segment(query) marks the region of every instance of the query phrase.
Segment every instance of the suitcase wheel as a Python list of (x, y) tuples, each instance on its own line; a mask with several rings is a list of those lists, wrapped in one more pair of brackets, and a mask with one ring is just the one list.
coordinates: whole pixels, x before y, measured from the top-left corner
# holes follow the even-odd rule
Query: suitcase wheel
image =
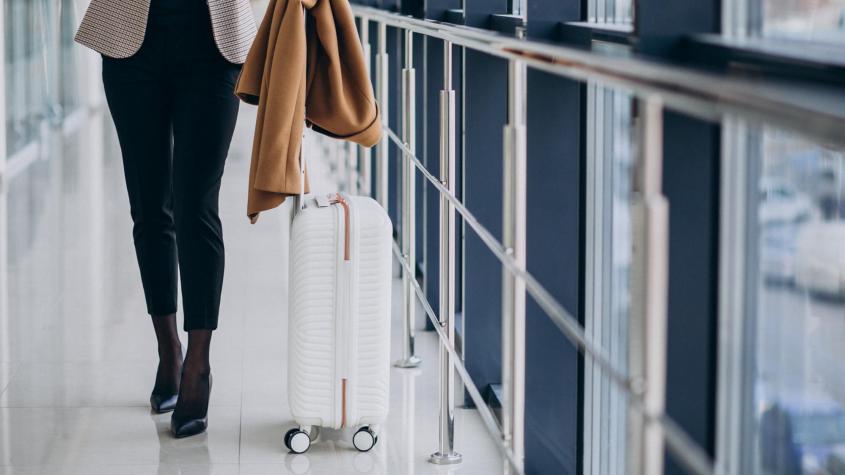
[(292, 453), (301, 454), (305, 452), (310, 448), (311, 440), (308, 434), (298, 428), (294, 428), (285, 433), (284, 440), (285, 445)]
[(352, 440), (354, 447), (361, 452), (366, 452), (372, 449), (378, 441), (378, 437), (374, 433), (368, 426), (364, 426), (355, 433)]

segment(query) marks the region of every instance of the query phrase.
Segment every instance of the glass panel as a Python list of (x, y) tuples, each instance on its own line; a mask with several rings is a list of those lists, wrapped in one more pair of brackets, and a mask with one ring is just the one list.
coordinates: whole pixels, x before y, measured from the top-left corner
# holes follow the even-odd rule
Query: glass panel
[(82, 73), (79, 59), (80, 47), (74, 41), (75, 30), (80, 20), (76, 14), (76, 0), (60, 0), (61, 7), (59, 20), (60, 24), (59, 43), (59, 53), (60, 63), (57, 69), (59, 75), (58, 80), (59, 99), (62, 113), (66, 116), (80, 105), (83, 94), (82, 89)]
[(628, 25), (633, 23), (633, 9), (632, 0), (589, 0), (587, 12), (587, 21), (596, 23), (609, 24), (621, 24)]
[(761, 2), (762, 28), (762, 35), (804, 40), (822, 43), (839, 43), (845, 41), (845, 0), (756, 0)]
[(9, 0), (4, 2), (5, 14), (5, 39), (6, 103), (7, 155), (14, 154), (37, 137), (41, 120), (45, 109), (46, 85), (44, 67), (46, 61), (44, 12), (46, 2), (29, 0)]
[(845, 357), (845, 200), (845, 157), (841, 150), (830, 149), (776, 129), (765, 128), (751, 134), (761, 157), (749, 193), (749, 229), (748, 247), (758, 264), (750, 272), (748, 283), (753, 325), (751, 331), (757, 343), (748, 368), (755, 384), (749, 386), (752, 414), (746, 416), (751, 425), (750, 466), (755, 474), (838, 474), (845, 470), (845, 379), (841, 368)]
[(7, 156), (11, 156), (40, 139), (43, 127), (48, 121), (54, 124), (79, 106), (81, 102), (82, 92), (80, 77), (82, 73), (78, 59), (81, 49), (72, 41), (78, 21), (74, 0), (7, 0), (4, 5), (5, 65)]

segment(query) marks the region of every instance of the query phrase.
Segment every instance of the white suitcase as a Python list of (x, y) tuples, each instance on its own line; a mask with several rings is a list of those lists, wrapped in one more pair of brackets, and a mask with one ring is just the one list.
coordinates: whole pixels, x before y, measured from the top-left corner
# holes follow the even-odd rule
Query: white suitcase
[(389, 400), (391, 276), (392, 224), (385, 210), (371, 198), (340, 193), (304, 199), (304, 205), (295, 216), (291, 226), (288, 365), (288, 395), (291, 413), (299, 427), (289, 430), (285, 437), (285, 445), (294, 453), (305, 453), (320, 426), (335, 429), (357, 428), (352, 441), (357, 450), (368, 451), (377, 441), (379, 426), (387, 417)]

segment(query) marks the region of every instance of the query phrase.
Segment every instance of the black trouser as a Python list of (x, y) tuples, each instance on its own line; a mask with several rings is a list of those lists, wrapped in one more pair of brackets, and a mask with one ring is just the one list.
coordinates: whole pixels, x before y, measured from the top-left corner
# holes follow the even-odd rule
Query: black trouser
[(224, 269), (224, 249), (221, 222), (218, 215), (218, 196), (225, 162), (236, 121), (238, 103), (233, 90), (240, 67), (225, 60), (215, 46), (207, 7), (203, 1), (197, 15), (151, 18), (144, 42), (138, 53), (127, 59), (103, 58), (103, 79), (107, 100), (116, 128), (123, 156), (124, 170), (132, 215), (134, 242), (149, 314), (156, 316), (175, 313), (177, 304), (177, 261), (182, 286), (185, 330), (217, 328)]

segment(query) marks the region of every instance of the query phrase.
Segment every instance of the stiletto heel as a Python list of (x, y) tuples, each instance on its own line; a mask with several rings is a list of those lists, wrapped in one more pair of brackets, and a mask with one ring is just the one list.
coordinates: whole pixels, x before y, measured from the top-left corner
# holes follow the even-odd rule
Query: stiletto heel
[[(171, 431), (174, 437), (179, 438), (187, 437), (202, 433), (206, 430), (208, 423), (208, 404), (206, 404), (205, 412), (202, 416), (183, 420), (180, 420), (176, 411), (175, 410), (171, 418)], [(210, 395), (212, 384), (212, 376), (209, 372), (208, 377), (208, 397), (210, 401)]]
[[(152, 411), (158, 414), (166, 413), (174, 410), (178, 400), (178, 388), (175, 393), (169, 394), (160, 394), (153, 391), (150, 396), (150, 404)], [(180, 369), (180, 380), (183, 371), (184, 365)], [(184, 355), (182, 355), (182, 359), (184, 359)]]

